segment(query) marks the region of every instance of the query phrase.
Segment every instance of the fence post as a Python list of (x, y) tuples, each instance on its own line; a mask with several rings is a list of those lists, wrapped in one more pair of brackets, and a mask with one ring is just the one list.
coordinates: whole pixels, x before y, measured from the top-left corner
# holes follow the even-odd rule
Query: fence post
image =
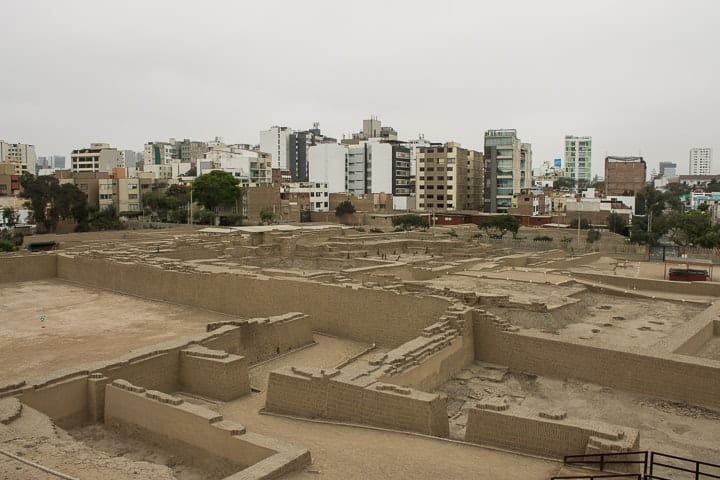
[(695, 480), (699, 480), (700, 476), (700, 463), (696, 461), (695, 476)]
[(600, 454), (600, 471), (604, 471), (604, 454)]
[(653, 477), (654, 463), (654, 452), (651, 452), (650, 455), (650, 461), (649, 476), (652, 477)]

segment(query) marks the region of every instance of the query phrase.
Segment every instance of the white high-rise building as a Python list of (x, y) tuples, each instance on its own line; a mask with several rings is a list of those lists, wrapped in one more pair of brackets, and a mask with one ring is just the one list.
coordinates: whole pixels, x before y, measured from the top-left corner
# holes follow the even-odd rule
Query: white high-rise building
[(73, 150), (71, 154), (71, 172), (111, 172), (113, 168), (122, 167), (121, 155), (119, 151), (106, 143), (91, 143), (90, 148), (82, 148)]
[(310, 182), (315, 182), (327, 184), (330, 193), (346, 192), (346, 160), (348, 153), (348, 146), (334, 143), (322, 143), (317, 145), (311, 146), (308, 150), (309, 176)]
[(712, 162), (712, 152), (711, 148), (701, 147), (695, 147), (690, 149), (689, 156), (689, 175), (707, 175), (711, 174)]
[(592, 137), (586, 136), (581, 137), (568, 135), (565, 138), (565, 163), (564, 165), (565, 177), (572, 179), (576, 190), (581, 180), (588, 183), (591, 179), (591, 165)]
[(289, 169), (289, 137), (295, 131), (288, 127), (273, 126), (268, 130), (260, 131), (260, 152), (272, 154), (272, 168), (277, 168), (285, 170)]

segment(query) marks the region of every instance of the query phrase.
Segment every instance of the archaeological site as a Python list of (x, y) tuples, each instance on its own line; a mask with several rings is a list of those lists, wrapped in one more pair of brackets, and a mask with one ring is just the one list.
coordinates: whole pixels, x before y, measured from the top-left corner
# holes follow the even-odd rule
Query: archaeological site
[(610, 238), (582, 253), (553, 242), (478, 238), (470, 227), (424, 231), (367, 233), (342, 225), (192, 228), (62, 235), (57, 251), (7, 253), (0, 260), (0, 479), (81, 480), (176, 479), (180, 480), (341, 479), (492, 479), (611, 478), (720, 479), (720, 282), (666, 281), (663, 262)]

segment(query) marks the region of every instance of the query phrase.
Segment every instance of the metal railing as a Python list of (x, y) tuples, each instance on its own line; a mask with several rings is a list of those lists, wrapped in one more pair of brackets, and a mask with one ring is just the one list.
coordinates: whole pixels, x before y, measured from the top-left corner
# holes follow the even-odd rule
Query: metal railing
[[(579, 465), (590, 466), (598, 469), (603, 472), (606, 467), (616, 465), (642, 465), (642, 474), (647, 474), (648, 459), (649, 451), (634, 451), (632, 452), (623, 452), (609, 453), (570, 455), (564, 457), (564, 463), (567, 465)], [(639, 456), (643, 459), (630, 459), (631, 456), (636, 458)]]
[[(706, 480), (715, 479), (720, 480), (720, 464), (700, 461), (679, 456), (647, 451), (569, 455), (564, 457), (564, 464), (590, 467), (598, 469), (602, 472), (606, 469), (618, 465), (642, 465), (642, 473), (593, 474), (568, 476), (555, 476), (550, 480), (580, 480), (634, 478), (638, 480), (678, 480), (673, 474), (683, 472), (683, 480)], [(637, 459), (638, 455), (642, 459)]]
[(551, 477), (551, 480), (583, 480), (606, 479), (626, 479), (626, 478), (638, 480), (643, 480), (644, 476), (643, 474), (635, 473), (630, 473), (626, 474), (600, 474), (596, 475), (564, 476), (559, 476)]
[[(675, 472), (684, 472), (693, 475), (689, 477), (685, 475), (685, 478), (691, 478), (695, 480), (716, 479), (720, 479), (720, 465), (657, 452), (650, 452), (649, 473), (644, 477), (649, 480), (673, 480), (669, 477), (661, 476), (657, 474), (657, 470)], [(680, 464), (666, 463), (673, 461)], [(707, 470), (714, 470), (713, 474)]]

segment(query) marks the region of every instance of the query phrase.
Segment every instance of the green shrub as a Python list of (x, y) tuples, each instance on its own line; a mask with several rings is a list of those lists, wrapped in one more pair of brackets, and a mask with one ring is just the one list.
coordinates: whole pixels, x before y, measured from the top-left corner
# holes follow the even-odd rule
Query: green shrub
[(0, 240), (0, 252), (10, 252), (14, 251), (16, 247), (15, 246), (12, 242), (5, 240)]
[(533, 241), (538, 242), (550, 242), (554, 239), (552, 237), (545, 235), (538, 235), (533, 238)]
[(371, 228), (370, 231), (370, 233), (383, 233), (383, 230), (378, 228)]

